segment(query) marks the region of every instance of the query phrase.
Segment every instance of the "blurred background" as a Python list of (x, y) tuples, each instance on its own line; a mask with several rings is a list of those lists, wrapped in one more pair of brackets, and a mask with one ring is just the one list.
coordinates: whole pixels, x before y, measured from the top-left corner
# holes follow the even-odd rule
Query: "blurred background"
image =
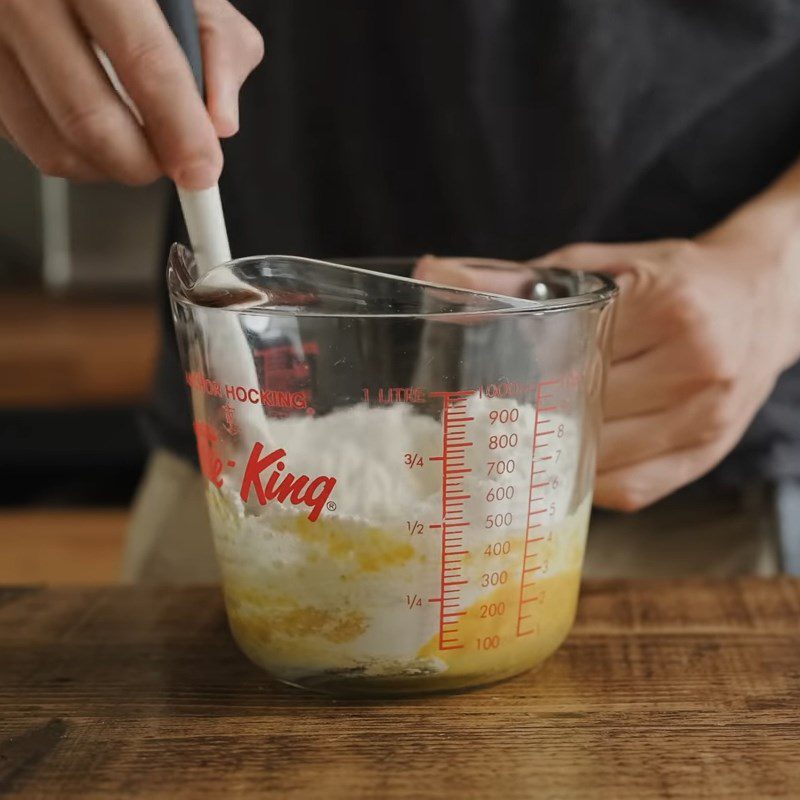
[(138, 418), (149, 391), (157, 343), (155, 282), (164, 254), (164, 232), (170, 188), (164, 182), (145, 189), (71, 184), (61, 179), (43, 178), (5, 140), (0, 145), (0, 354), (0, 583), (99, 583), (116, 581), (130, 501), (144, 464), (145, 451)]

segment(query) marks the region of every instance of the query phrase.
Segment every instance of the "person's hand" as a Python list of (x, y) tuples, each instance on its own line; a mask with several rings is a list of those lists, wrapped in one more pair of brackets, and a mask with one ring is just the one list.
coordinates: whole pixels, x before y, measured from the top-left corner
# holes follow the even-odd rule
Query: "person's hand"
[[(257, 30), (225, 0), (196, 0), (204, 55), (208, 108), (204, 106), (193, 80), (191, 71), (155, 0), (0, 0), (0, 135), (8, 139), (45, 174), (82, 181), (111, 180), (133, 185), (147, 184), (164, 174), (186, 189), (203, 189), (217, 182), (223, 163), (218, 137), (232, 136), (238, 128), (238, 93), (243, 81), (263, 57), (263, 42)], [(123, 86), (142, 116), (143, 127), (116, 93), (94, 53), (92, 41), (107, 54)]]
[[(738, 218), (694, 240), (669, 240), (622, 245), (582, 244), (565, 247), (530, 264), (603, 271), (614, 275), (621, 287), (608, 377), (595, 498), (596, 505), (627, 511), (640, 509), (707, 473), (736, 445), (783, 370), (800, 357), (800, 272), (797, 253), (778, 253), (765, 246), (742, 219)], [(427, 280), (510, 294), (530, 281), (515, 282), (509, 271), (475, 270), (456, 259), (425, 258), (419, 263), (416, 275)]]

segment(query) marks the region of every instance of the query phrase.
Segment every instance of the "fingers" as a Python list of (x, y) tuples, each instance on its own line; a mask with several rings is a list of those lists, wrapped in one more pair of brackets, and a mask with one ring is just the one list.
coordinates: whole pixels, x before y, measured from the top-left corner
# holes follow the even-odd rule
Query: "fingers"
[[(217, 135), (232, 135), (238, 127), (238, 91), (247, 75), (263, 56), (263, 42), (254, 27), (225, 0), (196, 0), (205, 55), (210, 112), (205, 108), (188, 65), (155, 0), (35, 0), (5, 0), (0, 21), (0, 44), (7, 48), (4, 64), (10, 59), (15, 66), (2, 91), (4, 99), (0, 105), (0, 135), (14, 140), (20, 149), (51, 174), (80, 179), (107, 178), (131, 184), (149, 183), (164, 171), (183, 188), (204, 189), (217, 182), (223, 162)], [(90, 42), (94, 42), (106, 53), (125, 90), (141, 116), (143, 126), (117, 94), (97, 60)]]
[(640, 463), (622, 467), (597, 474), (594, 503), (600, 507), (623, 511), (636, 511), (667, 496), (679, 488), (697, 480), (716, 466), (729, 451), (741, 435), (741, 431), (735, 436), (696, 447), (673, 451)]
[(683, 339), (667, 340), (667, 342), (639, 356), (626, 360), (612, 362), (608, 372), (604, 405), (606, 418), (611, 420), (655, 412), (685, 402), (688, 398), (715, 384), (724, 389), (731, 382), (715, 370), (711, 363), (708, 370), (690, 341)]
[[(11, 40), (15, 56), (50, 119), (67, 146), (60, 145), (61, 152), (67, 148), (101, 173), (115, 180), (131, 184), (149, 183), (159, 175), (159, 169), (142, 131), (131, 114), (111, 87), (83, 33), (64, 5), (46, 1), (30, 5), (26, 13), (13, 15)], [(65, 74), (65, 63), (70, 66)]]
[(716, 448), (710, 446), (688, 449), (670, 453), (644, 463), (625, 467), (598, 474), (595, 485), (594, 504), (599, 507), (622, 511), (636, 511), (666, 497), (676, 489), (698, 478), (710, 469), (715, 460)]
[(519, 262), (488, 259), (458, 258), (439, 258), (431, 256), (425, 256), (417, 262), (413, 275), (417, 279), (468, 290), (523, 297), (530, 296), (532, 276)]
[(657, 276), (652, 262), (660, 253), (663, 243), (657, 242), (626, 244), (576, 244), (561, 248), (529, 263), (538, 267), (559, 266), (571, 269), (602, 271), (612, 275), (620, 290), (616, 305), (614, 330), (612, 336), (612, 358), (619, 361), (640, 355), (658, 344), (664, 337), (663, 330), (649, 318), (646, 324), (642, 324), (642, 311), (649, 307), (652, 296), (657, 294)]
[(108, 55), (122, 83), (141, 114), (149, 143), (161, 167), (178, 185), (188, 189), (204, 189), (217, 182), (222, 168), (222, 155), (216, 132), (195, 84), (189, 65), (154, 0), (139, 0), (135, 3), (116, 0), (74, 0), (81, 21), (89, 34)]
[(600, 506), (625, 511), (635, 511), (659, 500), (709, 472), (724, 458), (741, 438), (758, 410), (772, 391), (775, 381), (759, 380), (754, 384), (741, 386), (724, 392), (712, 389), (699, 395), (681, 408), (649, 418), (630, 420), (609, 423), (603, 435), (596, 482), (595, 503)]
[(530, 261), (531, 265), (539, 267), (561, 267), (573, 269), (615, 272), (619, 270), (625, 270), (627, 264), (638, 259), (652, 258), (657, 257), (666, 252), (674, 245), (671, 239), (645, 242), (621, 243), (578, 243), (565, 246)]
[(708, 444), (724, 434), (729, 415), (727, 398), (716, 386), (690, 397), (687, 401), (657, 412), (604, 421), (598, 457), (598, 471), (602, 473), (655, 458), (669, 452)]
[(224, 138), (235, 134), (239, 127), (239, 93), (245, 80), (264, 57), (264, 42), (258, 30), (226, 0), (196, 0), (204, 59), (207, 102), (207, 107), (218, 136)]
[[(611, 344), (612, 360), (619, 362), (641, 356), (662, 344), (669, 338), (669, 331), (662, 325), (652, 301), (653, 297), (658, 295), (659, 289), (648, 270), (632, 266), (625, 274), (614, 276), (619, 288), (619, 293), (616, 302)], [(661, 304), (657, 299), (655, 306)]]
[(83, 181), (98, 180), (102, 174), (66, 142), (53, 123), (16, 59), (4, 48), (0, 47), (0, 116), (5, 137), (10, 139), (45, 175), (70, 178)]

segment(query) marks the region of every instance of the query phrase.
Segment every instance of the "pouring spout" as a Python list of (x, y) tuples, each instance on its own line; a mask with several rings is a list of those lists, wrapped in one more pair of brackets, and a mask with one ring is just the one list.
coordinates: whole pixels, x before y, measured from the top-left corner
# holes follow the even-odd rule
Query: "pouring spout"
[(196, 305), (215, 308), (245, 309), (260, 305), (266, 301), (264, 292), (250, 285), (239, 278), (228, 265), (224, 264), (210, 271), (205, 270), (192, 250), (179, 243), (174, 243), (171, 247), (168, 262), (168, 283), (170, 291), (174, 296)]
[(177, 281), (178, 287), (184, 295), (189, 296), (193, 290), (199, 277), (198, 266), (193, 252), (185, 246), (179, 243), (173, 243), (170, 249), (168, 264), (169, 272)]

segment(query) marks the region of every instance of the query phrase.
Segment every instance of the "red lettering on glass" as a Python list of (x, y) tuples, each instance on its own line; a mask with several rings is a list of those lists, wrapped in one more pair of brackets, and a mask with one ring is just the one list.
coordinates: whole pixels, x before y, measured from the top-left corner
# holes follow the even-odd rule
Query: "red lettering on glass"
[(193, 424), (197, 442), (199, 462), (202, 474), (218, 488), (222, 486), (222, 480), (221, 475), (223, 467), (223, 463), (216, 449), (216, 443), (219, 437), (213, 427), (205, 422), (198, 421)]
[[(285, 449), (279, 448), (264, 455), (264, 446), (260, 443), (255, 443), (244, 472), (240, 493), (242, 500), (247, 503), (252, 489), (259, 504), (266, 505), (270, 500), (287, 501), (296, 506), (305, 505), (311, 509), (308, 518), (311, 522), (317, 520), (326, 504), (336, 483), (336, 478), (328, 476), (319, 476), (312, 481), (308, 475), (295, 476), (292, 472), (284, 472), (286, 465), (282, 459), (287, 455)], [(271, 469), (263, 484), (261, 474)]]

